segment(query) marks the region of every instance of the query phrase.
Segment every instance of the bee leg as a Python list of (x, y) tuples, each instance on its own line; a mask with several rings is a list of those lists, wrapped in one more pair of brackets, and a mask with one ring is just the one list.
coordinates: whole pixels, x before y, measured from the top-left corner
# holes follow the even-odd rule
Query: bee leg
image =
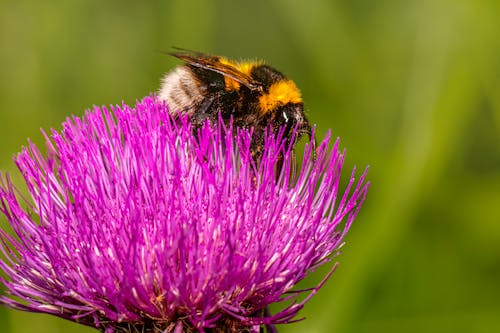
[(212, 98), (206, 98), (200, 106), (198, 112), (196, 113), (205, 114), (210, 110), (210, 109), (215, 100), (215, 97), (210, 97)]
[(313, 145), (312, 150), (313, 156), (313, 160), (315, 163), (317, 156), (319, 147), (318, 146), (316, 137), (315, 135), (312, 139), (311, 137), (311, 133), (309, 136), (309, 140), (311, 141)]
[(192, 114), (191, 119), (192, 123), (196, 126), (198, 127), (203, 125), (203, 124), (206, 120), (208, 117), (213, 122), (215, 122), (215, 119), (213, 119), (212, 115), (208, 112), (211, 108), (215, 100), (215, 98), (211, 97), (213, 98), (208, 98), (203, 101), (198, 108), (197, 111)]

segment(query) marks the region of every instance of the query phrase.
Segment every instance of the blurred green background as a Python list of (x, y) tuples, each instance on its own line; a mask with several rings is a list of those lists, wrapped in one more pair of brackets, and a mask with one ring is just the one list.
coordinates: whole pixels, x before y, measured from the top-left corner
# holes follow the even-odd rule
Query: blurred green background
[[(94, 104), (131, 103), (157, 89), (161, 75), (179, 63), (157, 51), (177, 46), (237, 58), (261, 58), (289, 75), (302, 89), (311, 121), (318, 124), (320, 136), (330, 127), (347, 150), (347, 167), (370, 165), (371, 189), (367, 200), (348, 237), (336, 274), (300, 313), (309, 319), (279, 328), (281, 332), (492, 332), (500, 327), (500, 216), (498, 206), (500, 202), (500, 3), (495, 0), (457, 0), (219, 1), (64, 1), (0, 0), (0, 169), (15, 174), (16, 181), (21, 183), (11, 159), (29, 137), (41, 145), (40, 127), (60, 129), (60, 123), (71, 114), (79, 115)], [(0, 332), (90, 332), (94, 331), (50, 316), (17, 312), (0, 307)], [(325, 270), (313, 273), (307, 284), (318, 282)]]

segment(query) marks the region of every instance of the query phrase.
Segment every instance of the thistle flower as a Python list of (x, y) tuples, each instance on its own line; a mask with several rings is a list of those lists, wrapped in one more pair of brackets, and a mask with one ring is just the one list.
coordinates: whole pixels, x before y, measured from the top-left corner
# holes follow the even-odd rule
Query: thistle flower
[[(297, 313), (333, 272), (335, 264), (320, 285), (308, 290), (293, 290), (294, 286), (315, 268), (331, 260), (338, 252), (344, 236), (355, 218), (369, 188), (364, 173), (356, 183), (353, 172), (344, 192), (339, 194), (340, 174), (345, 155), (338, 150), (338, 141), (331, 145), (329, 134), (316, 149), (316, 159), (311, 158), (313, 145), (306, 146), (301, 168), (297, 171), (294, 158), (282, 133), (267, 135), (261, 161), (253, 161), (250, 152), (251, 132), (218, 123), (193, 131), (187, 119), (173, 119), (166, 106), (149, 96), (132, 107), (95, 108), (81, 118), (74, 117), (64, 122), (62, 131), (45, 134), (47, 151), (44, 156), (32, 142), (14, 159), (26, 182), (31, 199), (25, 198), (6, 175), (0, 177), (0, 209), (10, 223), (12, 230), (0, 230), (0, 267), (4, 274), (1, 280), (6, 290), (0, 301), (9, 307), (32, 312), (48, 313), (93, 327), (105, 332), (260, 332), (264, 327), (275, 333), (274, 325), (295, 321)], [(280, 311), (271, 315), (268, 305), (283, 301)], [(300, 302), (297, 297), (304, 292), (308, 295)], [(276, 165), (279, 159), (281, 167), (278, 173)]]

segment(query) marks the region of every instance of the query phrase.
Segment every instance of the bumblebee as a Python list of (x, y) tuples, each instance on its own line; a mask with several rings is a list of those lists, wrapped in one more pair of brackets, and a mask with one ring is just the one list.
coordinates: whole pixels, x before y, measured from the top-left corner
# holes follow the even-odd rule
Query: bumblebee
[[(183, 61), (185, 65), (179, 66), (164, 75), (158, 94), (159, 98), (167, 103), (171, 111), (177, 114), (187, 114), (194, 126), (198, 129), (208, 118), (213, 123), (217, 122), (219, 112), (226, 123), (232, 116), (234, 126), (253, 130), (252, 143), (252, 156), (259, 158), (264, 144), (264, 135), (266, 128), (271, 128), (275, 134), (283, 125), (285, 129), (284, 135), (293, 146), (300, 136), (307, 135), (311, 138), (312, 134), (311, 126), (305, 115), (303, 101), (299, 90), (294, 82), (286, 77), (279, 71), (261, 62), (235, 62), (224, 57), (183, 50), (168, 54)], [(291, 140), (296, 129), (295, 140)]]

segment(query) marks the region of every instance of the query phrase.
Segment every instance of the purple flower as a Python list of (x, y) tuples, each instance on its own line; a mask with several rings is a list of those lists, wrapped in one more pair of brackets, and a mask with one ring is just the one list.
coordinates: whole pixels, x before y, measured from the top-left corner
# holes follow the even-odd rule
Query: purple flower
[[(15, 188), (7, 175), (0, 177), (0, 209), (10, 222), (12, 230), (0, 230), (0, 267), (4, 274), (1, 280), (6, 290), (0, 301), (11, 308), (51, 314), (110, 332), (258, 332), (264, 327), (275, 332), (274, 325), (294, 321), (297, 313), (333, 272), (335, 264), (320, 285), (306, 291), (293, 290), (294, 286), (310, 272), (335, 256), (365, 197), (369, 184), (364, 181), (365, 173), (356, 183), (353, 172), (344, 192), (339, 192), (340, 175), (345, 156), (338, 151), (338, 140), (331, 148), (329, 134), (318, 147), (315, 159), (311, 158), (313, 145), (307, 145), (299, 171), (282, 133), (267, 135), (260, 163), (254, 163), (250, 153), (251, 132), (224, 126), (223, 122), (194, 131), (186, 118), (174, 119), (163, 104), (152, 98), (146, 98), (134, 107), (95, 108), (82, 118), (73, 117), (64, 122), (61, 133), (54, 130), (46, 138), (47, 152), (45, 157), (32, 142), (14, 159), (26, 182), (31, 198), (26, 198)], [(280, 310), (272, 315), (267, 309), (274, 302), (283, 302)], [(308, 293), (303, 301), (295, 300), (302, 291)], [(278, 160), (282, 166), (278, 172), (276, 167)]]

